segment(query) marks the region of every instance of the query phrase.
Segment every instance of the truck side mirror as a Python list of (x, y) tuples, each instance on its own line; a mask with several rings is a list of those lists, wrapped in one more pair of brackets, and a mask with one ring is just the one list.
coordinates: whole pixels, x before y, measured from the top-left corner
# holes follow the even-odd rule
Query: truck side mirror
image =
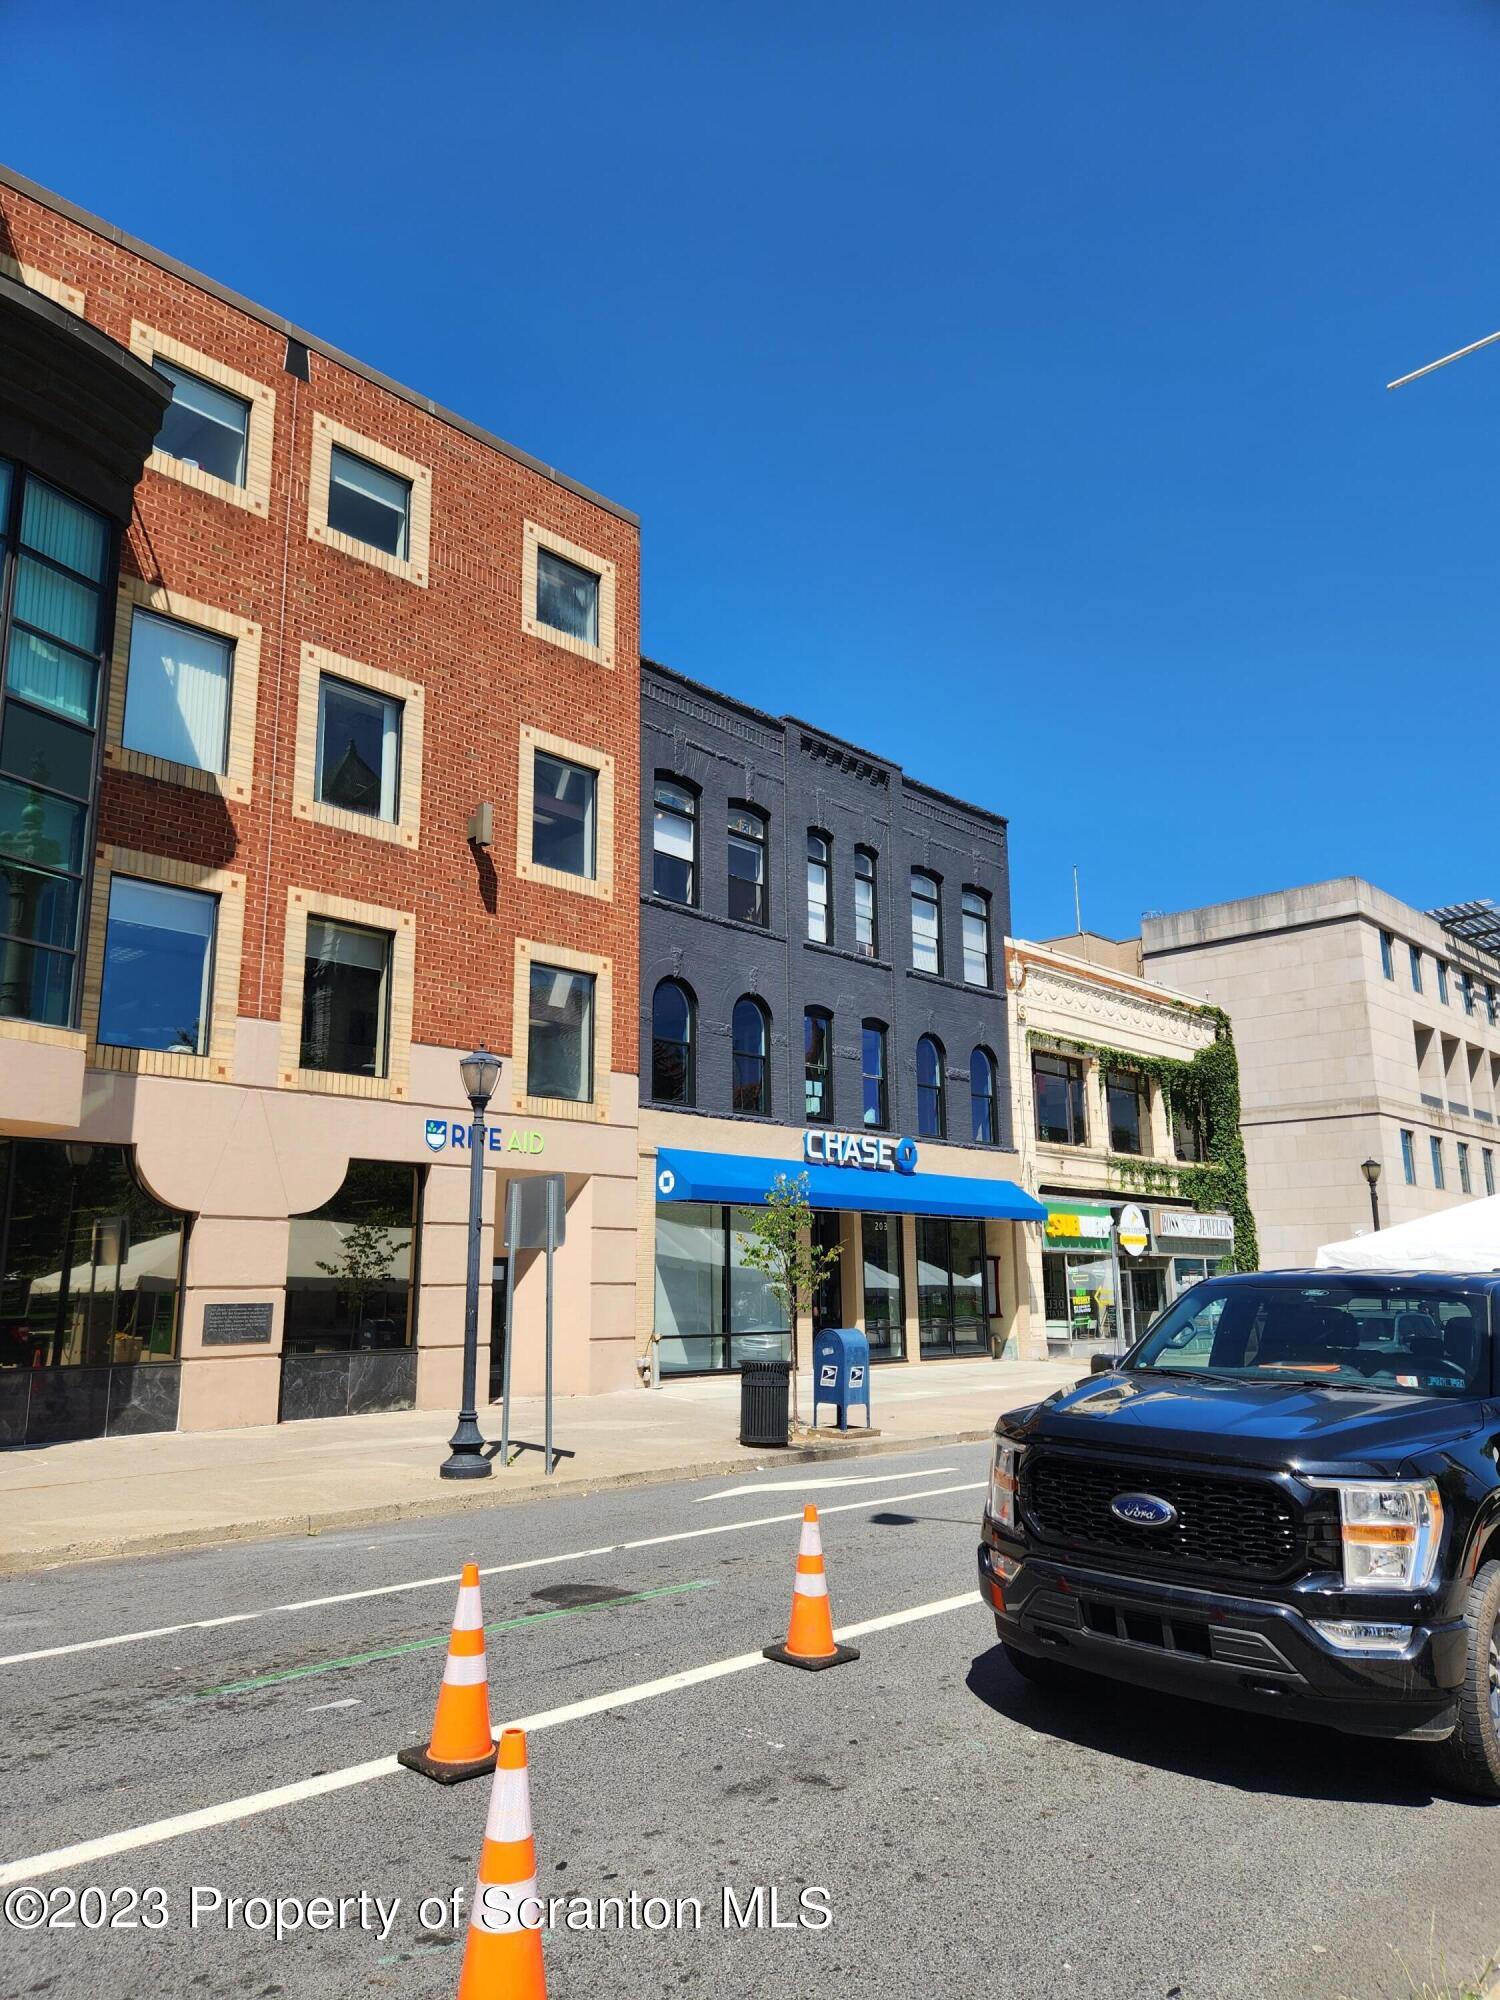
[(1111, 1372), (1116, 1368), (1119, 1357), (1101, 1352), (1096, 1352), (1091, 1356), (1090, 1367), (1090, 1374), (1094, 1375)]

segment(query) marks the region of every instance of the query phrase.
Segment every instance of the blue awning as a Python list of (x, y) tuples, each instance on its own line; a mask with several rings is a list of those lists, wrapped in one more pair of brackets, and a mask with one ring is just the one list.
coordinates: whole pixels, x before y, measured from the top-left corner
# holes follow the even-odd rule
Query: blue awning
[(808, 1202), (815, 1209), (921, 1215), (956, 1218), (989, 1218), (1045, 1222), (1046, 1206), (1009, 1180), (838, 1167), (762, 1157), (663, 1149), (657, 1154), (656, 1183), (658, 1201), (759, 1206), (778, 1175), (806, 1177)]

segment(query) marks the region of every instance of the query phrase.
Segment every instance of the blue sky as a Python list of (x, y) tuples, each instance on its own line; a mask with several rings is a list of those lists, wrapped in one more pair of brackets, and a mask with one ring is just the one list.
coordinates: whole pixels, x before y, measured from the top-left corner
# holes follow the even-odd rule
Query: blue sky
[(1420, 905), (1500, 890), (1495, 823), (1500, 347), (1391, 395), (1386, 379), (1500, 326), (1500, 154), (1494, 143), (1500, 11), (1490, 0), (1073, 0), (950, 6), (561, 4), (188, 5), (158, 0), (147, 15), (10, 0), (4, 153), (10, 164), (269, 305), (639, 511), (644, 523), (643, 647), (653, 656), (773, 709), (803, 713), (1012, 818), (1015, 929), (1036, 937), (1072, 926), (1071, 864), (1081, 867), (1085, 923), (1126, 934), (1141, 914), (1356, 871)]

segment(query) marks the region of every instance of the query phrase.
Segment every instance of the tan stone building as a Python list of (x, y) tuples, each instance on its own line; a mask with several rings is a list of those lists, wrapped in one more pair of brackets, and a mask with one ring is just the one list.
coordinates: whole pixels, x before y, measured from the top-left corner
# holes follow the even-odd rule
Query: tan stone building
[(1018, 1307), (1019, 1339), (1028, 1355), (1086, 1352), (1136, 1338), (1159, 1310), (1187, 1286), (1215, 1270), (1234, 1249), (1233, 1219), (1222, 1211), (1200, 1212), (1183, 1188), (1183, 1171), (1203, 1158), (1204, 1136), (1189, 1119), (1174, 1116), (1161, 1082), (1171, 1069), (1148, 1075), (1146, 1066), (1186, 1064), (1215, 1041), (1215, 1026), (1195, 999), (1124, 970), (1132, 955), (1122, 946), (1089, 958), (1050, 946), (1008, 939), (1005, 958), (1013, 1001), (1011, 1070), (1016, 1094), (1015, 1123), (1024, 1184), (1047, 1205), (1045, 1229), (1017, 1233), (1028, 1262)]
[(1381, 1224), (1403, 1222), (1496, 1190), (1496, 1119), (1500, 1104), (1500, 922), (1483, 903), (1425, 914), (1355, 876), (1145, 920), (1141, 941), (1147, 972), (1230, 1011), (1240, 1055), (1244, 1133), (1263, 1264), (1268, 1268), (1306, 1266), (1322, 1243), (1348, 1237), (1373, 1225), (1362, 1161), (1378, 1161)]

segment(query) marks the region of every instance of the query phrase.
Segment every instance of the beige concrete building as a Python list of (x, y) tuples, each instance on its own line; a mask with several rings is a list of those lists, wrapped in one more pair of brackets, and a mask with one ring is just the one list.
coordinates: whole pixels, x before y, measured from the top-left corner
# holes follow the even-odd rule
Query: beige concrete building
[(1215, 1026), (1190, 995), (1158, 986), (1124, 969), (1132, 959), (1127, 946), (1085, 956), (1023, 941), (1007, 940), (1007, 970), (1013, 998), (1011, 1067), (1023, 1183), (1048, 1206), (1046, 1228), (1023, 1232), (1027, 1276), (1017, 1318), (1028, 1354), (1081, 1352), (1135, 1338), (1176, 1294), (1212, 1271), (1234, 1251), (1233, 1218), (1219, 1211), (1199, 1212), (1183, 1184), (1183, 1170), (1202, 1160), (1206, 1138), (1191, 1117), (1175, 1116), (1161, 1080), (1215, 1041)]
[(1495, 1190), (1500, 1066), (1500, 926), (1484, 904), (1425, 914), (1355, 876), (1145, 920), (1141, 939), (1148, 973), (1225, 1008), (1232, 1016), (1240, 1055), (1244, 1136), (1264, 1267), (1306, 1266), (1323, 1242), (1349, 1237), (1373, 1223), (1362, 1161), (1378, 1161), (1381, 1223), (1399, 1223)]

